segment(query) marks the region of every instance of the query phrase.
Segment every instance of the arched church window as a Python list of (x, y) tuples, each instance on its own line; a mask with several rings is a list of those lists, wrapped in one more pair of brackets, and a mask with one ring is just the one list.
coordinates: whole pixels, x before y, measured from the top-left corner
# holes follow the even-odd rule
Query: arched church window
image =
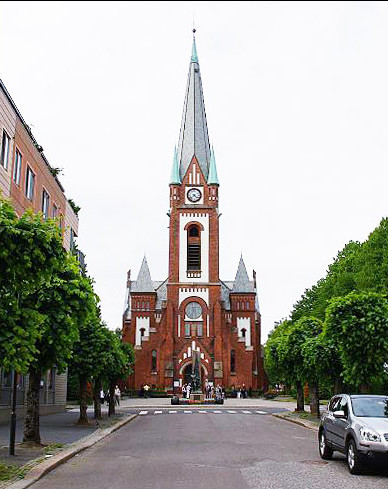
[(249, 307), (249, 301), (247, 301), (246, 304), (246, 308), (248, 311)]
[(244, 327), (241, 331), (242, 337), (245, 338), (246, 336), (246, 330)]
[(236, 369), (235, 352), (235, 350), (231, 350), (230, 365), (231, 363), (231, 372), (234, 373), (235, 373)]
[(201, 241), (199, 229), (197, 225), (193, 225), (188, 228), (187, 245), (187, 270), (193, 270), (200, 271), (201, 267)]
[(152, 350), (152, 358), (151, 369), (152, 371), (156, 371), (157, 369), (157, 352), (156, 350)]

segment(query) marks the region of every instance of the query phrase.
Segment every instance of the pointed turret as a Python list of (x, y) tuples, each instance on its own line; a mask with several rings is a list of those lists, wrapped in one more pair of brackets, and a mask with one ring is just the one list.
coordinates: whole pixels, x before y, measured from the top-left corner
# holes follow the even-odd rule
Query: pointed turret
[(180, 176), (180, 180), (182, 180), (194, 155), (197, 159), (206, 180), (208, 178), (210, 159), (210, 149), (206, 117), (203, 95), (201, 78), (196, 47), (195, 37), (193, 37), (193, 42), (191, 58), (183, 112), (178, 148), (178, 157)]
[(174, 155), (172, 168), (170, 180), (170, 185), (180, 185), (181, 181), (179, 173), (179, 166), (177, 152), (176, 146), (174, 150)]
[(253, 293), (254, 289), (253, 284), (250, 282), (242, 256), (241, 255), (240, 259), (235, 279), (233, 285), (232, 293)]
[(136, 282), (133, 283), (131, 290), (131, 292), (146, 293), (155, 292), (148, 265), (145, 255), (142, 262)]
[(212, 147), (210, 163), (209, 172), (207, 183), (210, 185), (219, 185), (218, 177), (217, 174), (216, 163), (215, 159), (214, 148)]

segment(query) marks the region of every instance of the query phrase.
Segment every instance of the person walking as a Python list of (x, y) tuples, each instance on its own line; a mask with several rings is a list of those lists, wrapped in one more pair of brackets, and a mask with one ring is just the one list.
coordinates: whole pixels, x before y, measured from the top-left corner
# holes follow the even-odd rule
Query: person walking
[(101, 387), (99, 395), (101, 405), (103, 405), (104, 404), (105, 396), (103, 388)]
[(186, 398), (186, 385), (185, 383), (182, 387), (182, 398)]
[(114, 393), (115, 400), (115, 404), (119, 406), (120, 404), (120, 402), (121, 392), (118, 386), (116, 385)]
[(144, 397), (147, 398), (149, 397), (149, 392), (150, 386), (149, 388), (148, 384), (145, 384), (143, 388), (144, 392)]
[(188, 399), (190, 398), (191, 384), (188, 384), (186, 388), (187, 398)]

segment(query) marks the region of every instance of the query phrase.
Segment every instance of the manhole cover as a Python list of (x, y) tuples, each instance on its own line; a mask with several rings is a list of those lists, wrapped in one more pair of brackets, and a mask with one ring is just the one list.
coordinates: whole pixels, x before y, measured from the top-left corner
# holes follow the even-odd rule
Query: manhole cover
[(300, 461), (300, 463), (312, 465), (325, 465), (329, 463), (330, 462), (318, 460), (303, 460), (305, 461)]

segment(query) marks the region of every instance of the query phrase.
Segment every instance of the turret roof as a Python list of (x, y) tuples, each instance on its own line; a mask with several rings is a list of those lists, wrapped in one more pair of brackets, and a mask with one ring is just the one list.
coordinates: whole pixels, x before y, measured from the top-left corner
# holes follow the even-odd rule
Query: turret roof
[(240, 259), (235, 279), (233, 285), (232, 293), (250, 293), (255, 292), (252, 282), (250, 282), (246, 269), (242, 256), (241, 255)]
[(142, 262), (136, 282), (132, 282), (131, 292), (144, 293), (155, 292), (148, 265), (145, 255)]

